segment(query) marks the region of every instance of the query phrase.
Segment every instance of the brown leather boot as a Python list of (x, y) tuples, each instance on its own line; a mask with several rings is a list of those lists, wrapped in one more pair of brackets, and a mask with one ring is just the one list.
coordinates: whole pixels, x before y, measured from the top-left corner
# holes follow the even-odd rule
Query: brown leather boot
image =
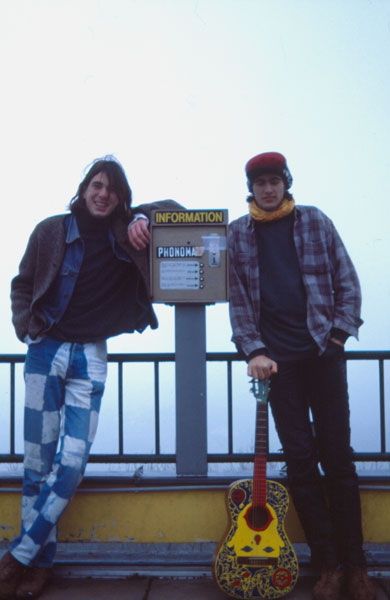
[(322, 569), (320, 578), (316, 583), (313, 589), (313, 600), (341, 600), (341, 593), (344, 581), (344, 571), (339, 569)]
[(16, 589), (21, 580), (23, 573), (27, 567), (18, 561), (7, 551), (0, 560), (0, 600), (14, 600)]
[(51, 568), (34, 566), (26, 569), (22, 580), (16, 591), (16, 598), (19, 600), (38, 598), (51, 577)]
[(376, 596), (375, 586), (369, 578), (366, 567), (364, 565), (359, 567), (349, 567), (347, 574), (347, 583), (348, 597), (352, 600), (375, 600)]

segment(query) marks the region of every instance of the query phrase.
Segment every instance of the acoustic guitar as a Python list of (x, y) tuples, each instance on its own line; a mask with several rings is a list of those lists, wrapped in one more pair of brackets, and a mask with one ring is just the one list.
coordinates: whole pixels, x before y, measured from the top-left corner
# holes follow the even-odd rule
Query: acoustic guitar
[(266, 480), (266, 466), (268, 451), (268, 406), (269, 380), (252, 380), (251, 390), (257, 400), (256, 415), (255, 452), (253, 480), (247, 479), (237, 481), (230, 486), (226, 498), (230, 522), (224, 537), (216, 550), (213, 567), (214, 577), (218, 585), (224, 593), (234, 598), (249, 600), (259, 598), (270, 600), (282, 597), (293, 589), (298, 577), (298, 562), (293, 548), (284, 530), (284, 520), (288, 506), (288, 494), (284, 486), (274, 481)]

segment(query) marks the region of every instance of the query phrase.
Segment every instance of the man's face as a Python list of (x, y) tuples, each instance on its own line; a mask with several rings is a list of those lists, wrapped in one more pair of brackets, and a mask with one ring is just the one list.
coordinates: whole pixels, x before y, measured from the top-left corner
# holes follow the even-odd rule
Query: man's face
[(280, 206), (283, 200), (285, 192), (285, 186), (282, 178), (278, 175), (269, 173), (271, 174), (263, 174), (257, 177), (254, 182), (252, 188), (256, 204), (262, 209), (266, 211), (274, 211)]
[(107, 175), (103, 172), (100, 172), (92, 178), (87, 187), (83, 193), (83, 197), (85, 200), (86, 206), (89, 212), (93, 217), (100, 218), (108, 217), (115, 209), (119, 205), (119, 200), (116, 193), (111, 189)]

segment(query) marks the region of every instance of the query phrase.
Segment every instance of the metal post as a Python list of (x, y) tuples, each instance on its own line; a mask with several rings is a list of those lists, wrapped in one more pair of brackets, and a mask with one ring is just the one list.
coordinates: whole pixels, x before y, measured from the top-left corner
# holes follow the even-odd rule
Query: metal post
[(176, 377), (176, 467), (178, 475), (207, 475), (207, 415), (206, 392), (206, 348), (205, 305), (191, 304), (175, 304)]

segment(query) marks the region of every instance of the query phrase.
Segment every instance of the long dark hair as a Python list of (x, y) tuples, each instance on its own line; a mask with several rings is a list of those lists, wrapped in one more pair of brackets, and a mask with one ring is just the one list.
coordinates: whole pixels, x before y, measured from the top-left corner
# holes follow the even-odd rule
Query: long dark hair
[(92, 179), (101, 172), (105, 173), (109, 181), (110, 186), (117, 195), (119, 200), (119, 203), (114, 212), (121, 216), (128, 215), (132, 200), (132, 193), (123, 168), (119, 162), (113, 156), (108, 156), (94, 160), (83, 180), (79, 185), (78, 189), (75, 195), (70, 201), (69, 208), (72, 212), (76, 212), (81, 208), (85, 208), (85, 202), (83, 194)]

